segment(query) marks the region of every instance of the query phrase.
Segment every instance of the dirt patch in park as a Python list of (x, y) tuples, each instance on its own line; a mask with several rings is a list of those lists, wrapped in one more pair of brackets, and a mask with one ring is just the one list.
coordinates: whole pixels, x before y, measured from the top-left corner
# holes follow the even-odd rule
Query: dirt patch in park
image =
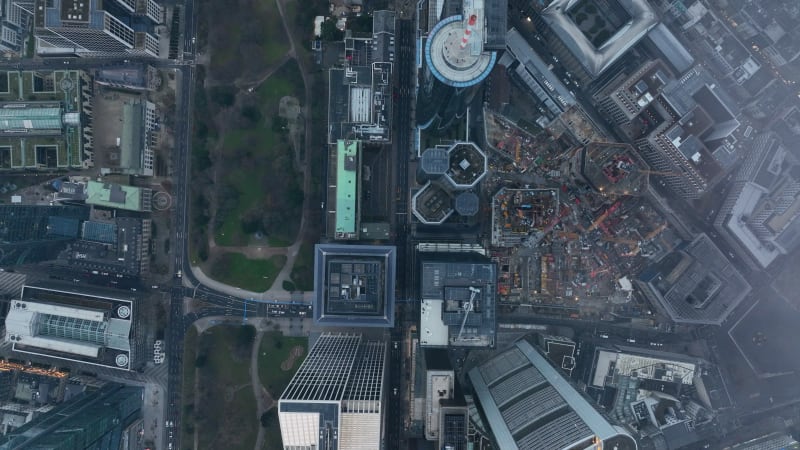
[(304, 134), (304, 122), (301, 116), (302, 110), (299, 99), (293, 96), (285, 96), (280, 99), (279, 104), (278, 115), (286, 120), (286, 124), (289, 132), (293, 148), (295, 151), (299, 162), (301, 154), (302, 142)]
[(280, 367), (282, 371), (288, 371), (292, 369), (294, 365), (296, 360), (303, 355), (304, 350), (303, 346), (294, 346), (291, 350), (288, 358), (282, 362)]

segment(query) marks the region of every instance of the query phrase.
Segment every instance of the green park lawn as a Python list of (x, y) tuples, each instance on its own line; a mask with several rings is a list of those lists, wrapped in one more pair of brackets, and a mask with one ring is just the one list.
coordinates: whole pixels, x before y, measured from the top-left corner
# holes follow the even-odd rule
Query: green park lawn
[(297, 193), (302, 185), (302, 175), (293, 165), (293, 150), (285, 135), (273, 125), (277, 117), (280, 98), (290, 95), (302, 98), (302, 81), (296, 63), (288, 62), (255, 91), (258, 108), (261, 118), (256, 122), (241, 121), (237, 126), (227, 131), (223, 137), (222, 155), (224, 159), (244, 162), (226, 168), (223, 176), (224, 186), (217, 189), (218, 205), (214, 241), (222, 246), (247, 245), (254, 242), (253, 233), (249, 233), (242, 225), (242, 218), (248, 215), (258, 217), (278, 209), (283, 212), (278, 219), (270, 220), (270, 225), (263, 230), (271, 246), (286, 246), (293, 242), (299, 225), (302, 208), (302, 192)]
[[(262, 384), (270, 393), (274, 399), (278, 399), (303, 361), (308, 351), (308, 339), (304, 337), (292, 337), (284, 336), (278, 331), (264, 333), (259, 350), (259, 376)], [(270, 416), (266, 422), (264, 449), (269, 450), (282, 450), (279, 424), (275, 408), (269, 412)], [(303, 350), (302, 356), (296, 359), (289, 370), (281, 369), (281, 363), (289, 358), (291, 350), (297, 346), (302, 346)]]
[(250, 291), (261, 292), (269, 289), (286, 262), (286, 257), (282, 255), (277, 255), (265, 260), (254, 260), (237, 253), (225, 253), (212, 262), (210, 274), (215, 280)]
[(225, 2), (207, 0), (199, 8), (206, 16), (205, 20), (199, 25), (199, 29), (210, 28), (208, 43), (211, 55), (210, 70), (216, 79), (230, 81), (242, 74), (253, 74), (262, 71), (278, 62), (289, 50), (289, 43), (282, 24), (275, 0), (250, 0), (233, 9)]
[(249, 376), (250, 356), (255, 329), (248, 326), (216, 326), (199, 335), (195, 365), (199, 370), (199, 401), (195, 408), (195, 425), (198, 430), (199, 449), (254, 449), (259, 423), (257, 415), (257, 406)]
[[(193, 443), (194, 440), (193, 435), (195, 428), (195, 398), (194, 394), (195, 382), (195, 363), (197, 356), (197, 348), (198, 336), (196, 328), (192, 327), (186, 332), (184, 343), (183, 373), (182, 394), (182, 402), (183, 418), (181, 431), (182, 435), (181, 442), (186, 443)], [(192, 446), (186, 446), (188, 449)]]
[(303, 242), (299, 250), (292, 269), (291, 278), (296, 290), (303, 291), (314, 291), (313, 273), (314, 259), (314, 245), (307, 242)]
[[(306, 337), (294, 337), (284, 336), (278, 331), (264, 333), (259, 350), (259, 376), (262, 383), (275, 399), (279, 397), (306, 356), (308, 340)], [(302, 356), (296, 359), (290, 370), (281, 369), (281, 363), (289, 358), (290, 352), (296, 346), (303, 346)]]

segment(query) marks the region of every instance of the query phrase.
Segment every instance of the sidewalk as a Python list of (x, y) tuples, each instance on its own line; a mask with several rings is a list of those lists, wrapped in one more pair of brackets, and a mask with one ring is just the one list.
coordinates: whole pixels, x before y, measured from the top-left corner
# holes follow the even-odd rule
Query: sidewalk
[(284, 336), (303, 337), (308, 336), (311, 332), (322, 331), (315, 326), (310, 318), (262, 317), (249, 317), (243, 321), (241, 317), (235, 316), (209, 316), (197, 320), (193, 325), (200, 334), (215, 326), (221, 326), (226, 325), (230, 326), (249, 325), (255, 327), (258, 332), (280, 331)]
[(265, 302), (270, 301), (295, 301), (309, 304), (313, 302), (314, 292), (310, 291), (298, 293), (293, 293), (283, 290), (273, 289), (263, 292), (255, 292), (228, 285), (212, 279), (205, 274), (199, 267), (193, 266), (191, 269), (193, 274), (201, 284), (218, 291), (238, 298)]

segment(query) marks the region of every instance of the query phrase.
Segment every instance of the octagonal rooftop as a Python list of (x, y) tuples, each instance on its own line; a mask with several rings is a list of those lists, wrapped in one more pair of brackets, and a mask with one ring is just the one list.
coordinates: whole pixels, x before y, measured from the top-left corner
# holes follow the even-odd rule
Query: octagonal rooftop
[(444, 176), (453, 187), (457, 189), (467, 189), (476, 186), (486, 175), (488, 168), (488, 159), (486, 155), (477, 145), (472, 142), (456, 142), (449, 147), (447, 151), (448, 159), (448, 168)]

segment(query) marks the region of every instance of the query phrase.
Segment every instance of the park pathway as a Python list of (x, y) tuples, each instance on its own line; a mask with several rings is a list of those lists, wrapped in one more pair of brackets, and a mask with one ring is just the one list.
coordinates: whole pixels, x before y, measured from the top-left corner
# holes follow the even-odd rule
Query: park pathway
[[(312, 140), (311, 107), (311, 85), (305, 60), (297, 55), (295, 38), (285, 16), (284, 7), (284, 2), (293, 0), (275, 0), (285, 32), (289, 39), (290, 49), (280, 62), (281, 66), (289, 59), (294, 59), (298, 65), (304, 83), (304, 98), (302, 112), (304, 123), (304, 145), (303, 158), (298, 169), (303, 172), (303, 190), (305, 194), (300, 226), (294, 243), (287, 247), (269, 247), (247, 246), (227, 247), (217, 246), (212, 235), (209, 236), (209, 249), (211, 255), (215, 255), (217, 251), (231, 251), (241, 253), (249, 258), (258, 259), (266, 259), (275, 255), (284, 255), (288, 258), (269, 290), (259, 294), (261, 298), (276, 299), (286, 297), (292, 297), (283, 288), (283, 281), (291, 281), (291, 274), (301, 246), (305, 239), (306, 226), (310, 218), (310, 205), (311, 178), (309, 158)], [(271, 69), (250, 88), (256, 89), (276, 71), (278, 67)], [(199, 280), (210, 279), (199, 267), (193, 266), (192, 271)], [(235, 296), (247, 295), (244, 290), (234, 288), (222, 291), (235, 292)], [(217, 282), (217, 287), (223, 284)], [(297, 154), (301, 149), (296, 149)]]
[(253, 343), (251, 354), (250, 371), (251, 383), (257, 403), (257, 415), (256, 420), (259, 425), (257, 438), (254, 450), (260, 450), (263, 448), (265, 436), (265, 429), (260, 424), (261, 416), (274, 406), (274, 401), (269, 393), (261, 383), (259, 375), (259, 370), (258, 360), (260, 345), (264, 333), (260, 327), (256, 327), (258, 330)]

